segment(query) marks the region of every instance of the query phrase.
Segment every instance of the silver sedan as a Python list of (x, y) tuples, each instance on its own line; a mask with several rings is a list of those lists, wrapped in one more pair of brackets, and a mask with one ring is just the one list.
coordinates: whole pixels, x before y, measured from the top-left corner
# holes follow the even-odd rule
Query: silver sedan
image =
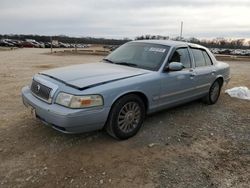
[(229, 65), (222, 62), (218, 62), (210, 51), (206, 48), (199, 45), (182, 42), (163, 40), (148, 40), (146, 41), (134, 41), (126, 43), (114, 51), (100, 62), (53, 69), (38, 73), (34, 76), (30, 86), (27, 86), (22, 89), (22, 96), (25, 106), (31, 109), (35, 117), (39, 119), (47, 125), (55, 129), (65, 133), (77, 133), (91, 131), (105, 128), (110, 135), (119, 139), (126, 139), (135, 135), (139, 130), (143, 123), (144, 117), (148, 114), (201, 98), (208, 104), (215, 104), (219, 97), (222, 86), (230, 80), (230, 72)]

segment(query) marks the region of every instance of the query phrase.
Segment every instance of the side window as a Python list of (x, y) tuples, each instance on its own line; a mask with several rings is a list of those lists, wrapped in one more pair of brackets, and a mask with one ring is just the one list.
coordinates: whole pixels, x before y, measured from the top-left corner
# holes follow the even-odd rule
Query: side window
[(196, 67), (199, 67), (206, 66), (206, 62), (204, 58), (203, 51), (199, 49), (191, 49), (193, 54)]
[(207, 64), (208, 66), (213, 64), (209, 56), (206, 51), (203, 51), (203, 54), (206, 62), (206, 66)]
[(183, 64), (185, 68), (190, 68), (191, 66), (191, 62), (188, 50), (187, 48), (180, 48), (176, 50), (173, 55), (170, 61), (171, 62), (181, 62)]

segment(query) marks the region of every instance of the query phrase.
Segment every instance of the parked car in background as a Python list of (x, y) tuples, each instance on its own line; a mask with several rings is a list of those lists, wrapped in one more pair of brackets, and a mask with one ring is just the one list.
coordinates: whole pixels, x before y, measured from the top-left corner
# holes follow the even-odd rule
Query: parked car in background
[(24, 41), (23, 40), (22, 45), (24, 48), (33, 48), (38, 46), (36, 44), (35, 46), (32, 42)]
[(42, 42), (36, 42), (38, 43), (40, 48), (45, 48), (45, 44)]
[(69, 48), (70, 46), (70, 44), (60, 42), (58, 43), (60, 48)]
[(45, 47), (46, 48), (51, 48), (51, 43), (50, 42), (46, 42), (44, 43)]
[(250, 56), (250, 50), (248, 49), (226, 49), (212, 48), (210, 49), (212, 53), (217, 54), (229, 55), (244, 56)]
[(11, 44), (11, 47), (18, 47), (18, 41), (10, 39), (5, 39), (2, 41), (9, 43), (7, 44)]
[(22, 44), (23, 41), (19, 40), (11, 40), (12, 42), (13, 45), (14, 43), (15, 47), (23, 48), (21, 47), (23, 47)]
[[(0, 46), (7, 47), (17, 47), (34, 48), (51, 48), (51, 42), (45, 42), (37, 41), (33, 39), (25, 39), (24, 41), (20, 40), (10, 39), (1, 39), (0, 42)], [(75, 48), (75, 46), (76, 45), (77, 48), (87, 48), (91, 46), (92, 45), (87, 44), (74, 44), (66, 43), (58, 41), (57, 43), (53, 43), (52, 46), (54, 48)]]
[(0, 40), (0, 46), (7, 47), (14, 47), (15, 45), (9, 42), (4, 39), (2, 40)]
[(219, 97), (222, 86), (229, 81), (230, 77), (229, 65), (225, 63), (217, 61), (209, 50), (202, 46), (194, 44), (181, 42), (161, 40), (149, 40), (145, 41), (135, 41), (124, 44), (109, 55), (100, 63), (85, 64), (53, 69), (40, 72), (34, 76), (30, 86), (26, 86), (22, 90), (23, 103), (29, 108), (35, 116), (47, 125), (55, 129), (65, 133), (75, 133), (91, 131), (105, 128), (110, 135), (119, 139), (126, 139), (135, 135), (141, 127), (145, 116), (149, 114), (194, 100), (202, 98), (207, 104), (215, 104)]

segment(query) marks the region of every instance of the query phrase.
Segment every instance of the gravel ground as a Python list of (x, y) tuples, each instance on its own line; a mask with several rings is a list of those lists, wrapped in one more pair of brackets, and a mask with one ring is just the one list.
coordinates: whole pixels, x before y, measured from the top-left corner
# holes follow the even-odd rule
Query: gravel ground
[[(249, 187), (250, 181), (250, 101), (231, 98), (223, 92), (217, 104), (208, 106), (199, 101), (194, 102), (155, 114), (146, 118), (143, 128), (135, 137), (125, 141), (118, 141), (111, 138), (103, 131), (74, 135), (66, 135), (44, 126), (42, 123), (32, 118), (30, 114), (22, 104), (20, 92), (21, 88), (30, 83), (33, 74), (41, 70), (73, 64), (101, 61), (102, 56), (74, 55), (67, 56), (47, 55), (48, 49), (20, 49), (12, 51), (0, 51), (0, 85), (1, 89), (0, 96), (1, 103), (0, 112), (0, 187), (129, 187), (236, 187)], [(227, 87), (242, 86), (250, 87), (250, 62), (228, 62), (231, 66), (232, 79)]]

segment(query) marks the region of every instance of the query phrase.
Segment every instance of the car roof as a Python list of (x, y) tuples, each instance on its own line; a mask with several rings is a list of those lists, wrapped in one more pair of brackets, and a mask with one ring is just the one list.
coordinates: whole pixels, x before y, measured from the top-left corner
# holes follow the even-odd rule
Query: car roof
[(133, 41), (131, 42), (147, 43), (157, 44), (164, 45), (172, 47), (188, 46), (195, 48), (200, 48), (204, 49), (206, 48), (202, 46), (197, 44), (181, 41), (165, 40), (135, 40), (137, 41)]

